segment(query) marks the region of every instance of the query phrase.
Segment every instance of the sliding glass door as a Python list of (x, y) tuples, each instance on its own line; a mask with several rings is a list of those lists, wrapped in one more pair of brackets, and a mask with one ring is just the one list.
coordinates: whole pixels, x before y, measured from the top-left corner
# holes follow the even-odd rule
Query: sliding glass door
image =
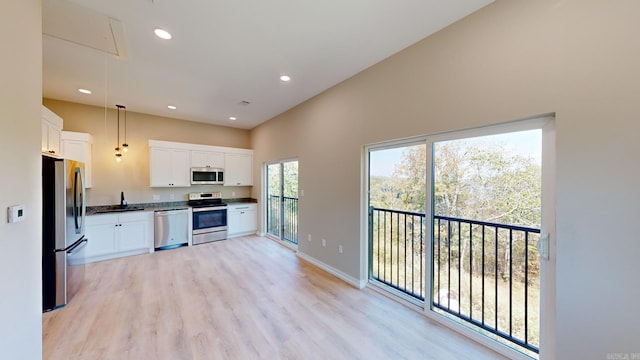
[(531, 357), (536, 357), (539, 350), (540, 298), (540, 272), (541, 262), (535, 245), (540, 240), (542, 169), (541, 128), (535, 128), (530, 130), (481, 134), (470, 132), (451, 133), (446, 136), (430, 138), (431, 158), (431, 210), (432, 238), (430, 262), (431, 274), (431, 297), (427, 305), (435, 312), (456, 320), (462, 320), (465, 325), (479, 331)]
[(266, 208), (267, 230), (268, 234), (278, 239), (294, 245), (298, 244), (298, 160), (268, 163), (266, 168), (267, 190), (267, 204)]
[(548, 327), (545, 334), (543, 316), (553, 319), (554, 265), (548, 255), (553, 249), (554, 223), (554, 121), (550, 117), (430, 136), (409, 140), (367, 146), (368, 178), (368, 270), (370, 283), (425, 308), (428, 315), (439, 321), (472, 330), (500, 342), (518, 353), (537, 358), (545, 338), (552, 339), (553, 329)]
[(409, 300), (425, 300), (425, 280), (423, 270), (424, 265), (425, 211), (426, 145), (424, 141), (419, 142), (399, 143), (378, 148), (374, 147), (369, 150), (369, 198), (368, 202), (369, 216), (369, 272), (370, 280), (381, 286), (386, 287)]

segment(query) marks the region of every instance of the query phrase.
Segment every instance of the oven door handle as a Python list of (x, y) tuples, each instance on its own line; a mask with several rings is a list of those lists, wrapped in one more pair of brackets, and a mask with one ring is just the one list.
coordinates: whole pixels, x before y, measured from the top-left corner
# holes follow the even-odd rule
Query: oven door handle
[(193, 208), (193, 212), (199, 212), (210, 211), (221, 210), (225, 210), (228, 208), (225, 206), (220, 206), (218, 207), (213, 207), (197, 208)]

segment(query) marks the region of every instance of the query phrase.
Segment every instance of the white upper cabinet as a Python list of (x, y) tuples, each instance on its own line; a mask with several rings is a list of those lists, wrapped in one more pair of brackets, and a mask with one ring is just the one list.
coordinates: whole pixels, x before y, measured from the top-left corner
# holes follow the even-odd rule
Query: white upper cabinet
[(253, 156), (250, 154), (245, 154), (225, 153), (225, 174), (224, 172), (225, 179), (224, 186), (249, 186), (253, 185)]
[(213, 152), (209, 151), (193, 150), (191, 153), (191, 167), (204, 167), (217, 168), (224, 169), (225, 165), (225, 158), (223, 152)]
[(224, 186), (253, 186), (253, 150), (246, 149), (214, 146), (153, 140), (149, 140), (150, 156), (150, 187), (190, 187), (191, 167), (207, 167), (224, 169)]
[(189, 150), (157, 147), (150, 147), (150, 187), (190, 187), (190, 154)]
[(93, 139), (90, 134), (85, 133), (62, 131), (60, 136), (61, 138), (61, 153), (64, 158), (83, 162), (85, 166), (85, 188), (92, 188), (92, 157)]
[(59, 156), (61, 155), (61, 140), (60, 138), (63, 126), (63, 119), (44, 106), (42, 106), (41, 115), (41, 152)]

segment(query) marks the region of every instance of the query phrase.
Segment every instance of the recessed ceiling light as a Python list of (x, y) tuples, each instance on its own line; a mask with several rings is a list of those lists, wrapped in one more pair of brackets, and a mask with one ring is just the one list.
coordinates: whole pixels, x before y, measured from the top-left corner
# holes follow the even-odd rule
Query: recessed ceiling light
[(168, 32), (165, 30), (158, 28), (154, 30), (155, 35), (163, 39), (167, 40), (172, 38), (172, 35)]
[(173, 105), (168, 105), (167, 107), (172, 110), (178, 109), (177, 108), (177, 107)]
[(280, 75), (280, 80), (284, 82), (287, 82), (291, 80), (291, 78), (290, 77), (286, 75), (282, 75), (281, 77)]
[(92, 92), (90, 90), (81, 88), (77, 90), (80, 91), (78, 92), (85, 94), (91, 94)]
[(235, 117), (229, 117), (229, 120), (234, 121), (238, 119)]

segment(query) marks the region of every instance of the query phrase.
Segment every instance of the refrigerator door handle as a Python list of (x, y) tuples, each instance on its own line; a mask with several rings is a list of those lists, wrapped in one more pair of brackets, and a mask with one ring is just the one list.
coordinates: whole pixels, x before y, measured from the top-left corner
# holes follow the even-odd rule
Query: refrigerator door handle
[(73, 213), (76, 233), (78, 234), (82, 233), (83, 227), (83, 223), (85, 214), (84, 211), (85, 207), (83, 195), (84, 191), (84, 181), (80, 167), (76, 167), (74, 175), (73, 192)]
[(73, 255), (77, 253), (83, 249), (88, 243), (88, 239), (83, 237), (83, 238), (70, 247), (67, 251), (68, 256), (69, 255)]

